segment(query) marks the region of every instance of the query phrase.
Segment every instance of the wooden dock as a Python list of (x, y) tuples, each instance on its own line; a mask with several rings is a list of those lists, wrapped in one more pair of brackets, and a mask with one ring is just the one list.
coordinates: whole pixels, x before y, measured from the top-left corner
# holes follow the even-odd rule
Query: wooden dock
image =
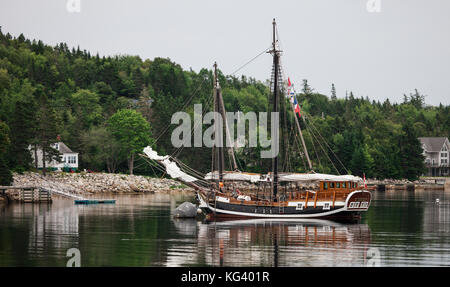
[(6, 190), (19, 190), (19, 201), (23, 203), (38, 203), (43, 202), (52, 203), (52, 195), (54, 194), (74, 199), (74, 204), (115, 204), (116, 200), (114, 199), (90, 199), (82, 197), (70, 192), (47, 188), (42, 187), (26, 186), (0, 186), (0, 195), (1, 195), (8, 199), (6, 194)]
[(51, 203), (52, 201), (52, 195), (49, 191), (42, 188), (29, 186), (0, 186), (0, 191), (4, 197), (8, 198), (6, 195), (6, 190), (19, 190), (19, 198), (20, 202), (28, 203), (29, 202), (44, 202)]

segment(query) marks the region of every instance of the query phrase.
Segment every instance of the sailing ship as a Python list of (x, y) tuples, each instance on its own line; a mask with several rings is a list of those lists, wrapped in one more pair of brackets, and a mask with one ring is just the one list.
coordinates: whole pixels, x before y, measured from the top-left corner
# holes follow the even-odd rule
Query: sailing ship
[[(360, 177), (349, 175), (336, 175), (317, 173), (313, 171), (311, 162), (296, 113), (296, 108), (292, 102), (291, 107), (294, 112), (296, 126), (303, 148), (302, 156), (306, 158), (310, 169), (310, 173), (279, 172), (279, 156), (275, 155), (272, 160), (272, 170), (266, 174), (243, 172), (238, 170), (232, 145), (229, 149), (235, 171), (224, 171), (224, 148), (220, 145), (212, 147), (212, 170), (203, 178), (199, 178), (198, 174), (178, 160), (170, 156), (160, 156), (150, 147), (144, 148), (144, 153), (147, 158), (160, 164), (171, 177), (178, 180), (195, 189), (201, 210), (209, 217), (266, 218), (313, 218), (350, 219), (359, 218), (361, 213), (367, 211), (371, 202), (371, 193), (367, 188)], [(280, 113), (280, 106), (287, 102), (281, 91), (282, 79), (280, 63), (281, 52), (277, 44), (276, 22), (274, 18), (273, 23), (273, 42), (269, 51), (273, 58), (273, 63), (271, 91), (272, 112)], [(225, 108), (217, 75), (217, 65), (214, 64), (214, 111), (223, 115), (225, 120)], [(258, 188), (251, 190), (241, 190), (237, 188), (239, 182), (247, 182)], [(229, 133), (226, 119), (225, 130)]]

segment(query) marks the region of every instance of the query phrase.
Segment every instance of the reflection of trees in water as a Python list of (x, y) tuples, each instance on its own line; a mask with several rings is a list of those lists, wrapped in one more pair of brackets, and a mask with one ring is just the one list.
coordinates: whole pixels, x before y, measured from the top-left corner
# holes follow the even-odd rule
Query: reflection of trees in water
[(22, 206), (21, 212), (31, 215), (32, 220), (32, 224), (29, 235), (29, 245), (28, 243), (29, 252), (38, 255), (44, 255), (53, 252), (57, 249), (77, 247), (78, 243), (79, 222), (78, 211), (76, 208), (71, 208), (56, 206), (52, 206), (45, 204), (23, 204)]
[[(419, 192), (419, 194), (423, 194), (424, 201), (423, 224), (423, 233), (446, 233), (450, 232), (450, 192), (446, 191), (437, 191), (431, 192), (424, 190)], [(439, 202), (436, 202), (436, 199), (439, 199)]]
[[(447, 234), (450, 230), (450, 193), (440, 190), (418, 189), (414, 191), (405, 191), (401, 190), (381, 192), (373, 192), (374, 199), (369, 210), (365, 215), (366, 221), (371, 227), (373, 243), (381, 250), (383, 266), (413, 266), (424, 265), (428, 266), (441, 265), (449, 261), (447, 252), (441, 251), (448, 249), (450, 238)], [(440, 203), (436, 205), (436, 198), (440, 198)]]
[(167, 255), (165, 261), (165, 265), (171, 267), (176, 267), (186, 265), (192, 266), (197, 264), (202, 261), (201, 251), (196, 249), (197, 232), (198, 234), (197, 220), (189, 218), (176, 218), (171, 219), (176, 231), (176, 240), (173, 240), (173, 243), (168, 245), (167, 250)]
[[(219, 222), (212, 222), (208, 224), (197, 223), (197, 246), (187, 251), (187, 257), (177, 256), (173, 258), (168, 257), (172, 266), (187, 265), (203, 262), (207, 265), (218, 266), (222, 260), (224, 266), (359, 266), (365, 264), (365, 253), (370, 242), (370, 231), (368, 225), (362, 224), (345, 225), (329, 221), (315, 220), (301, 221), (253, 219)], [(193, 221), (180, 221), (175, 224), (177, 231), (190, 236), (196, 235), (193, 229)], [(219, 257), (223, 251), (223, 258)], [(180, 248), (174, 245), (173, 249)], [(190, 234), (185, 234), (188, 229)], [(223, 246), (221, 253), (221, 241)]]

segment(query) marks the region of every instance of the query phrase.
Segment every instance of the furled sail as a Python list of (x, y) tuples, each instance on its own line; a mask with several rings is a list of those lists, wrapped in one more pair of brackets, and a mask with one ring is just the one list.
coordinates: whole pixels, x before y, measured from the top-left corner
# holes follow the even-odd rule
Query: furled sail
[(361, 182), (362, 180), (361, 178), (356, 176), (350, 175), (335, 175), (327, 174), (313, 173), (309, 174), (301, 173), (289, 173), (287, 174), (280, 174), (279, 179), (281, 181), (299, 182), (326, 181), (342, 181)]
[(157, 152), (153, 150), (150, 146), (147, 146), (143, 151), (149, 158), (158, 162), (165, 166), (166, 170), (166, 171), (171, 177), (175, 179), (179, 179), (185, 182), (192, 182), (197, 181), (197, 178), (191, 176), (187, 174), (180, 169), (176, 163), (170, 160), (168, 155), (164, 156), (159, 156)]
[[(314, 173), (309, 174), (307, 173), (280, 173), (279, 176), (279, 182), (303, 182), (332, 181), (341, 181), (360, 182), (363, 180), (361, 178), (356, 176), (350, 175), (337, 175)], [(245, 181), (253, 183), (261, 182), (266, 182), (271, 179), (271, 174), (264, 174), (241, 172), (233, 172), (229, 171), (224, 173), (222, 178), (226, 181)], [(213, 173), (210, 172), (205, 175), (205, 180), (218, 180), (218, 172), (214, 171)]]
[[(255, 173), (237, 172), (224, 172), (223, 175), (223, 179), (227, 181), (246, 181), (254, 183), (263, 180), (263, 179), (260, 174)], [(218, 180), (219, 176), (218, 172), (214, 171), (213, 173), (210, 172), (206, 174), (205, 179), (206, 180)]]

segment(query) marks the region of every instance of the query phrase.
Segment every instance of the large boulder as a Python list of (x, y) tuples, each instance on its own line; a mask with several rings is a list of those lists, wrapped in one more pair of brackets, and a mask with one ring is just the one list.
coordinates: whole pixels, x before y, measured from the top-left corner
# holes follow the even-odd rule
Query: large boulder
[(175, 209), (174, 213), (174, 217), (181, 218), (191, 218), (196, 217), (197, 213), (197, 207), (193, 204), (189, 202), (184, 202)]

